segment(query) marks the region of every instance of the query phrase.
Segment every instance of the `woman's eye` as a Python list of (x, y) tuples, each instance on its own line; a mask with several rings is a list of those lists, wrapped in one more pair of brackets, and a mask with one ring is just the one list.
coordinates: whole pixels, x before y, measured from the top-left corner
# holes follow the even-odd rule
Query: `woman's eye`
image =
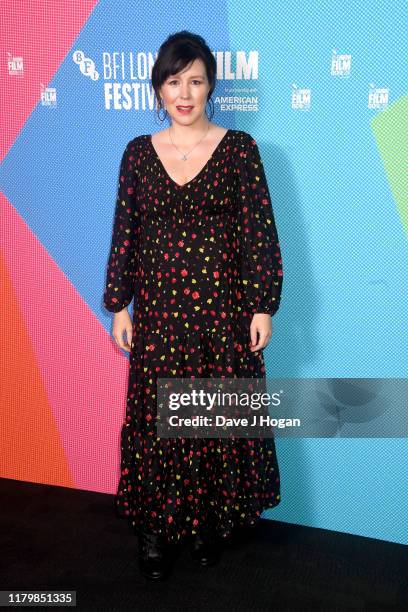
[[(171, 85), (175, 83), (177, 83), (177, 81), (175, 80), (173, 80), (169, 82), (169, 85)], [(197, 80), (193, 80), (193, 83), (201, 84), (201, 81)]]

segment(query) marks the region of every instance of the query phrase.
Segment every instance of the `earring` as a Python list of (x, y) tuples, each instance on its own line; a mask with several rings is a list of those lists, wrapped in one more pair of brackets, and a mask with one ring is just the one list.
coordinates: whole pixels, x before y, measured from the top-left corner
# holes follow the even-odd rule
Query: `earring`
[[(167, 113), (167, 109), (166, 109), (162, 106), (160, 106), (158, 113), (158, 117), (160, 121), (164, 121), (166, 119)], [(165, 112), (164, 116), (162, 119), (160, 116), (160, 111), (163, 109)], [(163, 101), (162, 99), (161, 99), (160, 100), (161, 105)]]
[[(211, 121), (212, 118), (214, 114), (214, 103), (211, 95), (210, 97), (207, 101), (207, 104), (213, 105), (212, 110), (211, 116), (206, 115), (208, 116), (206, 117)], [(207, 108), (205, 111), (206, 113), (207, 114)]]

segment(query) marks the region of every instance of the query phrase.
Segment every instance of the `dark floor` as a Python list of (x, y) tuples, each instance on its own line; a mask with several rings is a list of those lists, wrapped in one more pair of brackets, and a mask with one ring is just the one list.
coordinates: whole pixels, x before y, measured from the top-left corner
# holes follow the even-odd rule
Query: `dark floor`
[(137, 538), (131, 533), (126, 521), (118, 519), (113, 513), (113, 496), (4, 479), (0, 481), (1, 511), (0, 590), (76, 590), (77, 606), (80, 610), (114, 611), (118, 610), (145, 611), (241, 611), (344, 611), (348, 610), (375, 611), (408, 610), (408, 547), (371, 539), (266, 520), (262, 520), (237, 543), (224, 550), (219, 564), (211, 568), (198, 568), (190, 562), (187, 546), (181, 549), (171, 576), (164, 582), (152, 582), (140, 576), (137, 560)]

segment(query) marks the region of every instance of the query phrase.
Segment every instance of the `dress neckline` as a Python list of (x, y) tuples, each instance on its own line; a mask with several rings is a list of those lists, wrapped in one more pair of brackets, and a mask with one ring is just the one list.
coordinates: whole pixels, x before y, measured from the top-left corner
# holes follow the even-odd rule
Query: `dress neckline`
[(156, 158), (160, 164), (164, 172), (168, 178), (176, 187), (180, 189), (185, 187), (189, 185), (198, 179), (204, 172), (207, 168), (213, 158), (218, 151), (225, 140), (232, 130), (228, 128), (214, 149), (211, 155), (208, 159), (205, 164), (194, 177), (185, 183), (181, 185), (174, 180), (169, 174), (159, 156), (152, 142), (152, 134), (148, 134), (148, 141), (151, 147), (153, 153)]

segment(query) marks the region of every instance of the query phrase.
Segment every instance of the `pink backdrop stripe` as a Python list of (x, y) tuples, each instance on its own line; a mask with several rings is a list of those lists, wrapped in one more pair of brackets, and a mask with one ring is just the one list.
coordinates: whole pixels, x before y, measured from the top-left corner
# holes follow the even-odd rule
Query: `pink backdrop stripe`
[[(1, 160), (6, 155), (33, 109), (40, 101), (41, 83), (47, 87), (96, 5), (98, 0), (83, 0), (75, 2), (68, 2), (60, 0), (2, 0), (1, 5), (2, 20), (0, 18), (0, 47), (1, 51), (0, 74), (1, 83), (0, 94), (0, 107), (4, 110), (0, 115), (1, 149)], [(7, 63), (8, 53), (13, 57), (23, 57), (24, 76), (9, 76)]]
[(36, 358), (7, 268), (3, 254), (0, 254), (1, 274), (1, 292), (3, 304), (7, 304), (7, 309), (3, 307), (0, 319), (2, 344), (0, 432), (1, 438), (0, 455), (1, 477), (34, 482), (59, 483), (73, 488), (74, 483), (43, 383)]
[[(38, 457), (26, 457), (28, 461), (38, 461), (35, 481), (111, 493), (116, 489), (119, 470), (119, 447), (118, 438), (125, 408), (126, 394), (127, 360), (77, 291), (11, 204), (1, 195), (2, 217), (0, 247), (12, 288), (12, 297), (4, 302), (17, 313), (17, 344), (12, 343), (15, 330), (8, 327), (10, 364), (18, 359), (6, 402), (12, 397), (12, 406), (3, 405), (2, 412), (8, 422), (8, 431), (15, 432), (15, 436), (27, 435), (27, 413), (30, 414), (30, 435), (38, 438), (35, 443), (48, 449), (38, 453)], [(31, 378), (28, 382), (20, 372), (21, 362), (28, 363)], [(3, 460), (2, 465), (13, 465), (15, 459), (11, 456)], [(29, 472), (21, 472), (21, 480), (29, 480)], [(51, 479), (48, 461), (54, 465)], [(10, 326), (10, 312), (7, 312), (7, 325)], [(24, 440), (21, 440), (22, 452), (24, 457)], [(63, 450), (64, 458), (60, 458), (60, 446)]]

